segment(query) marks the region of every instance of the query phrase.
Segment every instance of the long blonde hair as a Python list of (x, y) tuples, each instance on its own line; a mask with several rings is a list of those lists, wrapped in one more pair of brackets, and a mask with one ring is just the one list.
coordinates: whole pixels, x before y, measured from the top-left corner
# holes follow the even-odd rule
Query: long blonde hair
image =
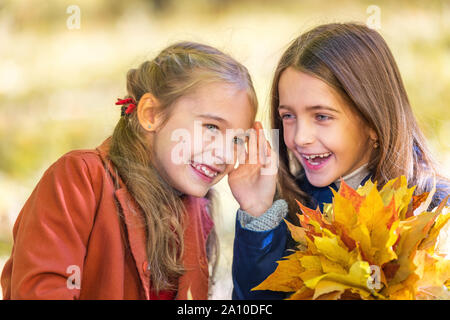
[[(109, 156), (128, 189), (142, 210), (146, 222), (147, 236), (147, 247), (152, 289), (156, 291), (174, 288), (175, 281), (184, 271), (182, 262), (183, 248), (183, 218), (185, 208), (178, 192), (162, 179), (154, 167), (150, 147), (135, 112), (129, 115), (123, 115), (115, 127), (109, 151)], [(192, 42), (181, 42), (170, 46), (160, 52), (155, 59), (143, 62), (138, 68), (129, 70), (127, 74), (127, 98), (133, 98), (137, 103), (145, 93), (150, 92), (158, 99), (160, 116), (163, 120), (162, 125), (169, 119), (173, 105), (181, 97), (191, 92), (203, 84), (218, 81), (232, 84), (247, 92), (250, 103), (255, 109), (256, 116), (257, 101), (251, 78), (246, 68), (228, 55), (212, 47)], [(208, 258), (215, 266), (218, 245), (214, 229), (209, 238)], [(210, 211), (214, 211), (214, 205), (211, 200)], [(211, 191), (207, 195), (208, 199), (212, 197)]]

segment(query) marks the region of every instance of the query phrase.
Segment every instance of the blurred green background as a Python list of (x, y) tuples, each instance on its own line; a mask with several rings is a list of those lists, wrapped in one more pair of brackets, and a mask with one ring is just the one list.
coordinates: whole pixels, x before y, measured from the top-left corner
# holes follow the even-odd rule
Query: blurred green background
[[(367, 23), (379, 28), (393, 52), (402, 74), (416, 116), (442, 166), (442, 172), (449, 177), (450, 170), (450, 0), (414, 1), (379, 1), (235, 0), (155, 0), (151, 1), (87, 0), (0, 0), (0, 270), (10, 253), (12, 245), (12, 228), (18, 213), (46, 168), (63, 154), (73, 149), (97, 147), (111, 133), (119, 117), (120, 109), (114, 106), (115, 98), (125, 95), (125, 75), (127, 70), (154, 56), (167, 45), (180, 40), (190, 40), (210, 44), (232, 55), (248, 67), (254, 80), (260, 103), (258, 117), (267, 127), (268, 90), (277, 61), (289, 42), (302, 32), (322, 23), (352, 21)], [(221, 218), (219, 222), (221, 241), (221, 257), (217, 280), (212, 293), (214, 299), (229, 299), (231, 294), (231, 263), (235, 213), (238, 206), (231, 195), (225, 178), (216, 188), (221, 194)], [(78, 9), (80, 14), (79, 27), (74, 19)]]

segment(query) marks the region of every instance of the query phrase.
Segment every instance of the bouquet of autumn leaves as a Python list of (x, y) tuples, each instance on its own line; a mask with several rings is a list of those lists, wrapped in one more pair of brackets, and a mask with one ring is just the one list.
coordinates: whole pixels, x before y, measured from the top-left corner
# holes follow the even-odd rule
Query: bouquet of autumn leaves
[(298, 227), (286, 221), (292, 237), (298, 244), (295, 252), (279, 261), (276, 270), (260, 284), (251, 290), (266, 290), (292, 292), (289, 299), (450, 299), (450, 264), (448, 247), (450, 240), (446, 238), (449, 227), (450, 211), (446, 206), (447, 198), (432, 212), (427, 211), (434, 191), (413, 197), (414, 188), (408, 188), (406, 178), (402, 176), (388, 182), (379, 192), (376, 185), (369, 180), (365, 185), (354, 190), (342, 181), (339, 191), (334, 193), (332, 204), (324, 204), (323, 212), (307, 208), (297, 201), (303, 215), (297, 214), (302, 227)]

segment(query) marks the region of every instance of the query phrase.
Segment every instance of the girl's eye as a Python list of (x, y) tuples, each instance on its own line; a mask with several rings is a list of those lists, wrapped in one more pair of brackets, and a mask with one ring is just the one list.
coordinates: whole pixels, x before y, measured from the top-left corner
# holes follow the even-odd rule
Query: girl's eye
[(331, 119), (331, 117), (326, 115), (321, 114), (317, 114), (315, 118), (317, 118), (315, 119), (321, 122), (326, 121)]
[(289, 120), (294, 118), (294, 115), (293, 115), (289, 113), (284, 113), (286, 114), (283, 114), (280, 116), (282, 120)]
[(212, 124), (205, 124), (204, 126), (208, 129), (212, 131), (218, 130), (220, 128), (216, 125)]
[(233, 143), (237, 145), (244, 145), (245, 143), (245, 141), (243, 139), (236, 137), (233, 138)]

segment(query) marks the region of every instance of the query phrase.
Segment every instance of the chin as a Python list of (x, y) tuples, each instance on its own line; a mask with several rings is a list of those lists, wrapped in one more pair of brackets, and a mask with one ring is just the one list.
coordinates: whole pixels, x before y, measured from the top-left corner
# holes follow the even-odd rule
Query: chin
[(176, 189), (178, 190), (184, 194), (196, 197), (205, 197), (208, 191), (208, 189), (206, 188), (198, 187), (191, 185), (189, 186), (181, 186), (178, 188)]
[(202, 191), (186, 192), (185, 194), (192, 196), (201, 198), (206, 196), (206, 195), (208, 191), (207, 189), (206, 191)]
[(319, 188), (322, 187), (326, 187), (328, 186), (336, 180), (334, 180), (326, 179), (322, 177), (316, 177), (314, 176), (312, 177), (307, 174), (306, 175), (306, 176), (310, 184), (314, 186)]

